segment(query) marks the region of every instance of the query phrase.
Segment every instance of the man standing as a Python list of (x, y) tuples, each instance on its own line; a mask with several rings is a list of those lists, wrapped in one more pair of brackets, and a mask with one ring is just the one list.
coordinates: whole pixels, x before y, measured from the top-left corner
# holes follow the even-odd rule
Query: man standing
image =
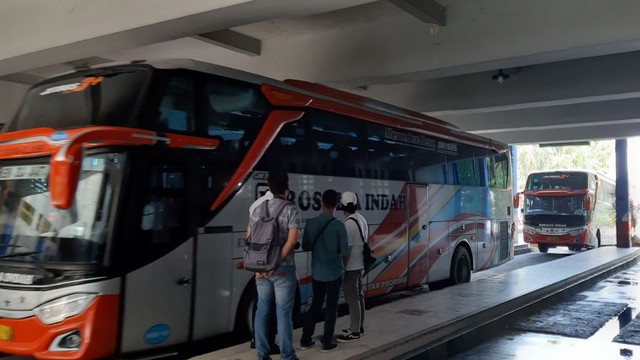
[(338, 336), (337, 340), (340, 342), (349, 342), (358, 341), (364, 332), (364, 299), (362, 285), (362, 278), (364, 274), (364, 266), (363, 247), (368, 237), (368, 225), (364, 217), (356, 211), (357, 197), (355, 193), (351, 192), (344, 192), (341, 197), (341, 204), (346, 219), (345, 224), (348, 236), (349, 248), (349, 254), (343, 281), (343, 288), (345, 299), (348, 305), (350, 316), (350, 328), (344, 330), (342, 335)]
[[(272, 315), (269, 321), (269, 336), (268, 336), (270, 347), (270, 352), (272, 355), (279, 354), (280, 350), (278, 346), (275, 341), (277, 328), (275, 316), (275, 302), (272, 307)], [(249, 217), (253, 216), (253, 212), (265, 201), (274, 199), (272, 192), (268, 190), (264, 194), (253, 202), (249, 208)], [(250, 344), (250, 348), (255, 348), (255, 318), (256, 314), (257, 306), (253, 306), (252, 315), (252, 322), (253, 326), (252, 331), (252, 338)], [(257, 287), (255, 290), (255, 297), (257, 300)]]
[(322, 196), (322, 205), (321, 214), (314, 218), (307, 221), (305, 228), (302, 245), (303, 250), (312, 251), (312, 265), (313, 295), (311, 307), (305, 317), (303, 327), (303, 332), (301, 340), (301, 349), (305, 350), (311, 347), (316, 343), (312, 339), (315, 329), (316, 319), (321, 310), (326, 297), (326, 303), (324, 327), (324, 333), (321, 339), (322, 345), (321, 352), (333, 351), (338, 346), (332, 342), (337, 316), (337, 308), (342, 280), (342, 275), (348, 249), (347, 233), (344, 224), (334, 218), (334, 212), (338, 203), (338, 193), (334, 190), (326, 190)]
[[(280, 359), (287, 360), (297, 360), (293, 346), (293, 328), (292, 313), (295, 300), (296, 278), (294, 251), (301, 223), (299, 209), (292, 203), (288, 203), (277, 217), (280, 240), (283, 245), (281, 251), (281, 262), (273, 271), (266, 273), (256, 273), (256, 284), (258, 295), (257, 311), (255, 321), (255, 339), (258, 358), (262, 360), (270, 359), (270, 349), (268, 337), (268, 323), (273, 311), (272, 307), (275, 302), (279, 343), (281, 352)], [(267, 203), (269, 211), (273, 213), (281, 202), (285, 202), (289, 188), (288, 175), (283, 172), (270, 172), (268, 178), (269, 191), (273, 194), (274, 198)], [(259, 221), (257, 210), (251, 217), (246, 237), (249, 237), (253, 224)]]

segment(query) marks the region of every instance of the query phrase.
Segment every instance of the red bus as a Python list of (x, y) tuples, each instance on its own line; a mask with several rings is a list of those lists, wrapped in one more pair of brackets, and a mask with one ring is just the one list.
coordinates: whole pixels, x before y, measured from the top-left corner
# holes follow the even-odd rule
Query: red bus
[(524, 192), (523, 225), (523, 235), (525, 243), (536, 244), (541, 252), (547, 252), (549, 248), (554, 248), (560, 246), (576, 251), (594, 248), (604, 245), (612, 245), (616, 243), (615, 226), (615, 182), (603, 175), (592, 171), (580, 170), (556, 171), (542, 171), (529, 174)]
[[(312, 218), (319, 210), (322, 190), (355, 191), (370, 227), (368, 241), (378, 260), (365, 280), (367, 298), (428, 284), (435, 287), (470, 281), (471, 273), (499, 265), (513, 258), (511, 173), (508, 146), (464, 132), (443, 121), (320, 85), (299, 81), (282, 82), (188, 59), (151, 62), (105, 66), (64, 74), (35, 85), (28, 92), (18, 113), (0, 139), (0, 352), (50, 359), (87, 359), (126, 353), (179, 351), (185, 344), (235, 330), (245, 334), (250, 327), (254, 285), (251, 273), (241, 268), (249, 205), (267, 189), (266, 174), (275, 165), (290, 173), (291, 199), (299, 206), (303, 218)], [(304, 312), (311, 300), (310, 253), (296, 250), (298, 279), (296, 312)]]

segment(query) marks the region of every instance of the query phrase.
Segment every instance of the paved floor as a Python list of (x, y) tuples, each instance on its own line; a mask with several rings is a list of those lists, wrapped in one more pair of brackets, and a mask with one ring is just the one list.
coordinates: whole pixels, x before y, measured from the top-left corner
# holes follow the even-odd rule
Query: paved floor
[[(400, 299), (368, 310), (366, 316), (366, 335), (358, 342), (343, 344), (329, 354), (320, 352), (319, 346), (303, 351), (297, 349), (297, 354), (302, 360), (325, 359), (408, 359), (414, 356), (429, 359), (446, 358), (447, 346), (464, 346), (465, 338), (474, 331), (485, 328), (494, 321), (517, 311), (540, 300), (605, 277), (632, 265), (640, 259), (640, 248), (631, 248), (604, 247), (561, 258), (551, 262), (512, 270), (498, 268), (489, 276), (484, 276), (478, 281)], [(195, 357), (193, 359), (227, 359), (231, 360), (256, 359), (256, 353), (246, 343)], [(338, 319), (337, 329), (347, 328), (348, 315)], [(298, 345), (302, 329), (295, 329), (294, 340)], [(316, 325), (316, 333), (322, 329), (322, 323)]]

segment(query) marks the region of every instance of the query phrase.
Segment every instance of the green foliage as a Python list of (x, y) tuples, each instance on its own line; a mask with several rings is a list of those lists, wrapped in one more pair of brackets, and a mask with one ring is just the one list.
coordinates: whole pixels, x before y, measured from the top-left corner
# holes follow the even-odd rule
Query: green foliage
[(606, 140), (604, 141), (594, 141), (588, 146), (539, 147), (538, 145), (523, 145), (517, 146), (517, 190), (520, 191), (524, 188), (527, 176), (533, 171), (568, 169), (582, 169), (598, 171), (613, 177), (609, 172), (611, 162), (614, 158), (615, 148), (615, 140)]

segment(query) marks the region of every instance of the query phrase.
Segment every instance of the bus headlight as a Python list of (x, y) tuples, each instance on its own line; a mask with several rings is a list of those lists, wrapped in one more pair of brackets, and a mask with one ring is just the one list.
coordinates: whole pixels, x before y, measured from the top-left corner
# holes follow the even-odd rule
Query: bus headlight
[(524, 226), (523, 229), (526, 233), (532, 234), (536, 234), (537, 232), (535, 228), (530, 226)]
[(81, 313), (91, 302), (96, 296), (96, 294), (79, 293), (65, 296), (48, 302), (37, 307), (33, 310), (38, 319), (43, 323), (49, 325), (62, 321), (67, 318)]
[(581, 229), (576, 229), (568, 231), (569, 235), (574, 236), (582, 234), (587, 229), (583, 228), (579, 228)]

